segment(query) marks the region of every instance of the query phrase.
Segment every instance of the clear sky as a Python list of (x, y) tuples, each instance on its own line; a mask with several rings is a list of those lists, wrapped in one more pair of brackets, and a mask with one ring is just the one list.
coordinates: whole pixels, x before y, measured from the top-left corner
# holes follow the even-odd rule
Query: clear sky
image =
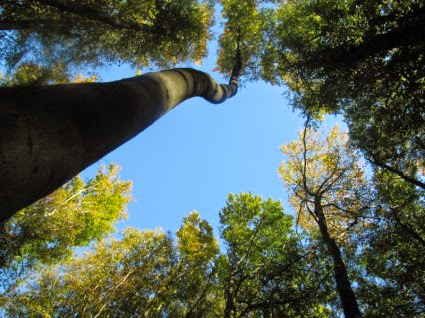
[[(93, 177), (100, 164), (117, 163), (122, 167), (120, 179), (133, 181), (133, 193), (136, 200), (129, 205), (129, 219), (119, 223), (118, 228), (132, 226), (143, 229), (161, 227), (165, 230), (175, 231), (180, 225), (183, 216), (188, 215), (190, 211), (196, 210), (217, 229), (218, 221), (218, 213), (224, 206), (229, 193), (247, 192), (282, 201), (288, 213), (287, 197), (277, 171), (279, 164), (284, 159), (279, 149), (284, 143), (297, 138), (297, 131), (301, 129), (304, 121), (289, 105), (284, 93), (286, 88), (273, 86), (261, 82), (247, 83), (246, 87), (240, 88), (236, 96), (218, 105), (211, 104), (201, 98), (194, 98), (182, 103), (132, 140), (123, 145), (83, 172), (83, 178)], [(125, 65), (120, 67), (113, 67), (99, 71), (102, 82), (134, 76), (135, 71)], [(212, 71), (216, 60), (216, 46), (213, 40), (209, 47), (209, 55), (201, 66), (188, 65), (210, 73), (217, 81), (224, 82), (229, 80)]]

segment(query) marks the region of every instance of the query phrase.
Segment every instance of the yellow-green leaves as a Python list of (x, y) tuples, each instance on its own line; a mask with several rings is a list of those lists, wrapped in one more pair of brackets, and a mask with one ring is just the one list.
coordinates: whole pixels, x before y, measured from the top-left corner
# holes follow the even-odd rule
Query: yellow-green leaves
[(46, 67), (40, 64), (30, 63), (22, 63), (11, 72), (7, 72), (3, 77), (0, 72), (0, 86), (15, 86), (38, 85), (61, 84), (72, 82), (73, 83), (87, 83), (96, 82), (98, 78), (97, 74), (93, 73), (87, 77), (80, 73), (76, 74), (75, 76), (71, 76), (66, 66), (62, 63), (58, 63), (50, 67)]
[[(329, 294), (329, 280), (322, 271), (327, 265), (314, 249), (301, 247), (306, 242), (292, 231), (292, 218), (284, 214), (281, 203), (270, 199), (265, 200), (249, 193), (229, 196), (227, 204), (220, 214), (220, 220), (227, 253), (218, 256), (218, 243), (208, 222), (202, 219), (196, 211), (183, 218), (182, 226), (176, 233), (176, 243), (173, 235), (159, 230), (141, 230), (129, 228), (119, 234), (101, 239), (84, 252), (73, 256), (60, 264), (45, 266), (29, 272), (27, 276), (6, 293), (0, 294), (0, 304), (10, 317), (69, 317), (77, 313), (83, 317), (223, 317), (229, 313), (257, 316), (272, 311), (279, 316), (284, 314), (289, 317), (328, 317), (328, 311), (322, 308)], [(71, 187), (80, 192), (88, 186), (80, 179), (75, 179)], [(96, 180), (100, 183), (104, 182), (101, 172)]]
[(261, 50), (262, 34), (262, 15), (258, 7), (258, 2), (254, 0), (245, 0), (241, 1), (231, 0), (222, 0), (221, 3), (223, 7), (222, 15), (225, 20), (223, 33), (220, 36), (219, 41), (220, 47), (218, 52), (217, 69), (222, 73), (230, 75), (236, 61), (237, 48), (239, 44), (242, 62), (241, 77), (245, 76), (249, 79), (255, 79), (259, 76), (257, 67), (259, 55)]
[(73, 248), (87, 245), (93, 240), (99, 239), (115, 230), (114, 224), (118, 219), (126, 217), (126, 205), (131, 199), (131, 182), (121, 181), (118, 175), (119, 167), (112, 164), (108, 168), (103, 167), (98, 171), (96, 177), (85, 183), (79, 176), (75, 178), (51, 194), (15, 214), (12, 218), (3, 225), (0, 235), (1, 248), (0, 253), (0, 271), (7, 270), (21, 262), (29, 267), (37, 263), (54, 263), (71, 255)]
[(207, 221), (201, 220), (199, 214), (193, 210), (189, 216), (183, 218), (183, 224), (177, 232), (178, 246), (180, 252), (184, 258), (187, 258), (190, 263), (206, 264), (212, 260), (215, 257), (219, 250), (217, 241), (213, 234), (213, 230)]
[(218, 312), (220, 297), (216, 284), (217, 280), (214, 268), (214, 261), (219, 247), (213, 235), (211, 226), (194, 211), (188, 217), (184, 218), (182, 226), (177, 232), (178, 244), (174, 244), (172, 235), (161, 230), (140, 230), (133, 228), (127, 228), (121, 234), (121, 238), (110, 237), (100, 240), (88, 251), (81, 255), (72, 258), (58, 266), (44, 267), (22, 283), (21, 290), (15, 289), (7, 295), (0, 295), (0, 302), (10, 315), (27, 316), (35, 312), (43, 313), (46, 317), (79, 313), (84, 317), (105, 316), (140, 317), (160, 317), (165, 316), (186, 317), (192, 314), (198, 317), (206, 312), (213, 313), (211, 317), (219, 316)]
[(297, 218), (301, 226), (310, 231), (314, 229), (316, 225), (312, 218), (315, 197), (320, 197), (330, 230), (336, 237), (345, 235), (345, 229), (352, 220), (356, 218), (364, 204), (361, 199), (361, 195), (366, 183), (364, 174), (359, 157), (349, 147), (347, 134), (336, 125), (325, 135), (321, 132), (313, 128), (306, 128), (299, 133), (299, 139), (286, 144), (281, 149), (286, 158), (279, 168), (279, 173), (284, 182), (286, 188), (291, 192), (290, 202), (297, 213)]
[(124, 314), (137, 305), (137, 316), (146, 317), (155, 316), (161, 303), (161, 296), (169, 292), (167, 286), (173, 277), (168, 276), (173, 269), (173, 247), (169, 236), (159, 230), (150, 230), (142, 231), (132, 228), (127, 228), (122, 234), (122, 239), (118, 240), (113, 238), (103, 239), (94, 246), (91, 252), (70, 260), (64, 265), (60, 267), (49, 267), (42, 270), (25, 283), (23, 291), (12, 293), (3, 298), (7, 307), (9, 314), (19, 316), (30, 316), (42, 309), (44, 317), (61, 316), (69, 316), (78, 313), (83, 317), (103, 316), (107, 313), (115, 313), (115, 316), (128, 316)]

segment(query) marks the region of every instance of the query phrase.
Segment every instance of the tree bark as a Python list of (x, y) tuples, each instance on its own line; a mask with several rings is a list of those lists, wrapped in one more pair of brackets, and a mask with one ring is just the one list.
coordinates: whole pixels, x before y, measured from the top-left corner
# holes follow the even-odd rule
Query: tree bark
[(345, 316), (347, 318), (358, 318), (362, 317), (361, 313), (358, 306), (356, 297), (353, 290), (352, 290), (345, 263), (344, 262), (339, 248), (336, 243), (334, 238), (329, 235), (326, 219), (324, 215), (320, 196), (315, 196), (314, 201), (314, 212), (317, 218), (320, 231), (322, 238), (326, 245), (327, 249), (333, 260), (334, 268), (334, 276)]
[(231, 293), (226, 293), (226, 301), (224, 313), (224, 318), (231, 318), (231, 315), (234, 311), (233, 295), (229, 294)]
[(212, 103), (220, 103), (236, 94), (238, 87), (238, 78), (240, 67), (240, 58), (234, 69), (228, 85), (216, 83), (210, 75), (193, 69), (173, 69), (107, 83), (94, 83), (0, 88), (0, 223), (4, 222), (19, 210), (50, 193), (73, 177), (81, 171), (142, 131), (167, 112), (188, 98), (199, 96)]

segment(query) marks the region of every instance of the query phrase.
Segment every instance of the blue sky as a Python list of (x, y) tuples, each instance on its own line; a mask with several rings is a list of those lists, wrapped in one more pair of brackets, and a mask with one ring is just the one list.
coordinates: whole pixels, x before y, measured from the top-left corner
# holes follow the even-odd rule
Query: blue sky
[[(277, 172), (278, 167), (283, 158), (279, 149), (284, 143), (297, 138), (297, 131), (302, 127), (304, 120), (289, 105), (284, 93), (286, 88), (273, 86), (260, 81), (247, 84), (239, 90), (238, 94), (222, 104), (216, 105), (211, 104), (201, 98), (194, 98), (182, 103), (133, 139), (109, 154), (81, 174), (85, 178), (93, 177), (100, 164), (117, 163), (122, 167), (120, 179), (133, 181), (133, 194), (136, 200), (128, 206), (129, 218), (119, 223), (118, 228), (132, 226), (143, 229), (161, 227), (165, 230), (174, 231), (179, 228), (183, 216), (188, 215), (190, 211), (196, 210), (214, 226), (217, 236), (218, 213), (224, 206), (229, 193), (251, 192), (264, 198), (271, 198), (282, 201), (287, 212), (291, 212), (286, 202), (287, 198)], [(135, 70), (125, 65), (103, 69), (98, 72), (103, 82), (134, 76)], [(193, 67), (209, 73), (219, 82), (227, 82), (227, 79), (211, 71), (215, 66), (217, 45), (212, 41), (209, 47), (209, 53), (202, 66), (182, 65), (184, 67)]]

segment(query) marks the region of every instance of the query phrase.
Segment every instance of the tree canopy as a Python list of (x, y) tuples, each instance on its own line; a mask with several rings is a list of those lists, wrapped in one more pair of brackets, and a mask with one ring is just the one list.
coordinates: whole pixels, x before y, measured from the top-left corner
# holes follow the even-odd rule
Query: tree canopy
[(344, 313), (346, 317), (361, 317), (357, 299), (353, 291), (345, 262), (342, 255), (341, 246), (347, 241), (348, 231), (352, 226), (356, 225), (364, 209), (364, 193), (365, 181), (364, 174), (359, 164), (359, 158), (348, 147), (346, 134), (340, 131), (336, 125), (324, 139), (318, 131), (309, 126), (309, 121), (307, 120), (304, 130), (300, 132), (300, 139), (287, 144), (282, 147), (283, 154), (288, 157), (278, 168), (286, 187), (291, 191), (289, 200), (296, 211), (298, 222), (314, 236), (318, 237), (325, 243), (329, 256), (333, 259), (334, 267), (334, 277)]
[(0, 296), (0, 303), (10, 317), (29, 316), (70, 317), (77, 313), (83, 316), (176, 317), (234, 317), (243, 315), (257, 317), (279, 316), (292, 317), (308, 316), (313, 317), (332, 317), (326, 303), (332, 302), (332, 289), (328, 277), (328, 263), (318, 253), (318, 249), (311, 246), (307, 250), (303, 250), (305, 238), (296, 234), (291, 228), (293, 218), (284, 214), (281, 204), (270, 199), (266, 201), (249, 193), (229, 196), (227, 204), (220, 213), (221, 235), (226, 247), (226, 253), (219, 253), (218, 239), (213, 236), (212, 227), (194, 211), (184, 218), (181, 226), (174, 236), (159, 229), (143, 231), (129, 227), (121, 233), (120, 238), (112, 237), (102, 238), (88, 251), (81, 255), (75, 255), (56, 265), (46, 265), (29, 272), (25, 280), (20, 281), (20, 287)]
[(424, 17), (425, 8), (422, 2), (414, 0), (402, 1), (300, 1), (294, 0), (283, 3), (275, 12), (275, 23), (267, 52), (267, 72), (265, 78), (272, 82), (284, 81), (292, 91), (293, 101), (295, 106), (314, 116), (324, 112), (342, 114), (348, 124), (352, 143), (361, 150), (374, 165), (389, 170), (417, 186), (424, 188), (417, 166), (424, 154), (423, 130), (424, 124), (424, 67), (423, 58), (425, 42), (425, 33), (421, 24)]
[(153, 64), (163, 67), (186, 61), (200, 61), (206, 54), (206, 42), (211, 36), (209, 29), (213, 21), (212, 3), (208, 1), (170, 1), (166, 0), (136, 1), (106, 0), (94, 1), (42, 0), (38, 1), (20, 0), (2, 1), (0, 13), (0, 27), (1, 33), (0, 42), (1, 52), (0, 57), (8, 68), (12, 70), (22, 62), (35, 62), (49, 67), (59, 62), (64, 71), (69, 71), (69, 67), (82, 65), (97, 66), (107, 63), (127, 62), (138, 67), (148, 66)]
[[(2, 69), (0, 80), (0, 203), (0, 313), (15, 317), (127, 316), (132, 317), (334, 317), (422, 317), (425, 313), (425, 276), (424, 135), (425, 55), (424, 2), (417, 0), (288, 0), (284, 1), (232, 0), (213, 1), (205, 0), (100, 0), (3, 0), (0, 4), (0, 58)], [(285, 159), (279, 168), (295, 217), (285, 214), (280, 202), (246, 193), (230, 195), (219, 215), (221, 241), (214, 235), (212, 226), (195, 211), (184, 217), (178, 232), (129, 228), (114, 234), (114, 223), (125, 216), (126, 206), (131, 199), (131, 183), (119, 180), (117, 165), (101, 169), (94, 178), (85, 182), (75, 174), (139, 133), (185, 99), (200, 96), (212, 103), (220, 103), (237, 93), (240, 82), (263, 80), (275, 85), (286, 85), (292, 105), (306, 117), (306, 123), (297, 140), (285, 144), (281, 149)], [(228, 84), (217, 84), (209, 74), (189, 68), (166, 70), (108, 83), (96, 83), (96, 67), (112, 63), (128, 63), (134, 67), (169, 67), (184, 62), (200, 63), (205, 56), (218, 9), (222, 12), (216, 70), (230, 78)], [(336, 126), (325, 133), (319, 127), (324, 114), (340, 114), (348, 126), (348, 133)], [(89, 69), (88, 79), (77, 73)]]
[(293, 222), (291, 217), (283, 213), (283, 209), (280, 202), (269, 199), (265, 200), (258, 196), (243, 193), (238, 195), (229, 195), (226, 206), (220, 213), (221, 235), (227, 247), (227, 253), (219, 261), (222, 282), (224, 290), (225, 302), (224, 317), (252, 316), (257, 317), (297, 317), (301, 316), (316, 317), (325, 317), (330, 313), (326, 307), (326, 302), (330, 300), (331, 293), (328, 274), (329, 265), (318, 253), (317, 248), (303, 244), (304, 237), (296, 234), (292, 228)]
[(72, 255), (73, 248), (86, 246), (94, 240), (98, 240), (115, 231), (114, 223), (119, 219), (126, 217), (126, 207), (131, 198), (131, 182), (120, 181), (118, 174), (120, 168), (112, 163), (108, 168), (102, 167), (94, 178), (85, 183), (78, 175), (68, 183), (51, 194), (17, 213), (0, 227), (0, 278), (1, 288), (7, 292), (17, 287), (19, 280), (23, 277), (33, 268), (43, 264), (54, 264), (67, 259)]

